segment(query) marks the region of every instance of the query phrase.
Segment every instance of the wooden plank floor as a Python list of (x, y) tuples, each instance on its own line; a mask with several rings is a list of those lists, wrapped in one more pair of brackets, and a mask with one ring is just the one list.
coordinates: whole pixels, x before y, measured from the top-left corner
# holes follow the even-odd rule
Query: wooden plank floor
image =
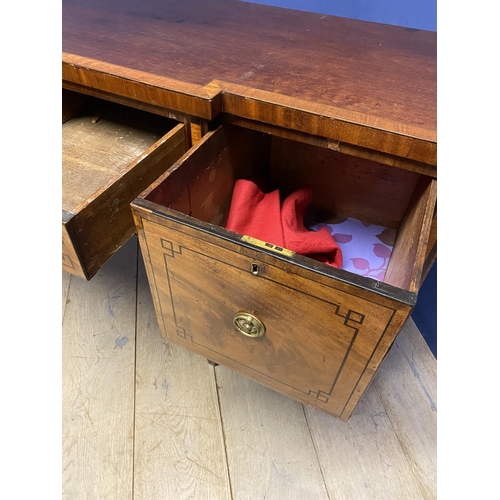
[(436, 499), (436, 405), (436, 361), (412, 320), (404, 328), (350, 420), (344, 423), (274, 392), (220, 366), (214, 367), (201, 357), (163, 340), (157, 328), (153, 304), (135, 236), (88, 282), (63, 272), (63, 434), (63, 500), (89, 499), (124, 500), (217, 499), (255, 500), (376, 499)]

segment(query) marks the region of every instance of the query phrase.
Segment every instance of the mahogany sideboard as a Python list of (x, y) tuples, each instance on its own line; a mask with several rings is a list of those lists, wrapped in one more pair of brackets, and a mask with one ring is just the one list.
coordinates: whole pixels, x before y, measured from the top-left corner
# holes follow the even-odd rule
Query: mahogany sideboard
[[(63, 268), (88, 280), (135, 231), (138, 235), (161, 333), (167, 339), (295, 399), (347, 421), (415, 305), (420, 286), (436, 257), (437, 231), (436, 33), (258, 5), (234, 0), (134, 1), (63, 0)], [(324, 219), (343, 217), (383, 226), (397, 234), (384, 278), (374, 280), (225, 229), (235, 180), (260, 176), (285, 194), (309, 184), (313, 190), (312, 204)]]

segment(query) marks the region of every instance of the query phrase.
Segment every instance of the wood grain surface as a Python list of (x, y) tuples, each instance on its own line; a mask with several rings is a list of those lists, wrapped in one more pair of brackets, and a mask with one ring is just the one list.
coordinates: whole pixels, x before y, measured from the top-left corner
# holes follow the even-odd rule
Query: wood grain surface
[(294, 129), (277, 126), (269, 123), (259, 122), (251, 119), (225, 113), (221, 115), (221, 123), (227, 123), (273, 135), (279, 137), (301, 143), (308, 144), (346, 154), (362, 159), (371, 160), (380, 164), (389, 165), (402, 169), (427, 175), (433, 177), (437, 177), (437, 169), (436, 165), (414, 161), (407, 157), (399, 157), (357, 145), (347, 143), (308, 133), (300, 129)]
[(433, 355), (421, 335), (416, 335), (417, 328), (411, 320), (406, 329), (406, 334), (397, 338), (393, 347), (379, 371), (374, 381), (374, 385), (383, 403), (390, 420), (421, 489), (424, 498), (432, 499), (437, 497), (437, 413), (436, 368)]
[[(326, 280), (325, 285), (318, 283), (315, 271), (302, 269), (302, 276), (295, 272), (295, 263), (287, 264), (263, 255), (257, 250), (242, 252), (239, 245), (164, 218), (134, 208), (139, 221), (138, 227), (143, 253), (149, 272), (149, 278), (157, 306), (157, 318), (164, 337), (287, 395), (344, 419), (348, 418), (410, 310), (408, 306), (375, 293), (366, 293), (366, 300), (356, 286), (344, 287), (334, 279)], [(253, 312), (265, 323), (268, 333), (261, 339), (249, 339), (236, 332), (232, 323), (233, 315), (241, 310)], [(251, 263), (257, 263), (260, 269), (258, 277), (251, 276)]]
[(390, 228), (399, 228), (416, 184), (420, 176), (416, 173), (377, 163), (373, 161), (344, 154), (329, 149), (311, 146), (288, 140), (274, 139), (271, 158), (272, 174), (276, 184), (286, 192), (292, 192), (306, 185), (313, 186), (313, 204), (333, 215), (341, 215)]
[(67, 221), (63, 220), (62, 227), (62, 268), (67, 272), (86, 279), (87, 275), (85, 270), (83, 267), (80, 255), (75, 247), (75, 243), (68, 232)]
[(62, 179), (62, 209), (76, 213), (92, 200), (104, 188), (119, 180), (130, 168), (134, 161), (155, 143), (169, 128), (164, 128), (162, 133), (140, 128), (139, 124), (118, 123), (116, 117), (86, 115), (68, 120), (62, 127), (62, 158), (63, 162)]
[[(327, 500), (328, 496), (324, 483), (320, 466), (309, 428), (302, 405), (254, 382), (222, 366), (217, 366), (215, 370), (223, 421), (225, 440), (227, 448), (227, 458), (234, 498), (248, 499), (261, 498), (286, 498), (292, 500), (312, 499)], [(281, 432), (283, 428), (287, 429), (286, 433)]]
[[(412, 303), (402, 299), (405, 292), (417, 295), (436, 198), (434, 178), (380, 164), (300, 142), (295, 142), (238, 127), (224, 125), (207, 134), (138, 198), (132, 204), (155, 303), (160, 331), (165, 338), (299, 401), (328, 412), (343, 420), (348, 419), (371, 380), (411, 310)], [(399, 232), (389, 266), (387, 282), (392, 290), (391, 299), (381, 283), (328, 267), (310, 259), (293, 256), (287, 260), (269, 255), (256, 247), (242, 245), (242, 236), (219, 227), (226, 220), (234, 182), (240, 178), (250, 178), (262, 175), (271, 189), (279, 188), (283, 197), (305, 185), (313, 187), (313, 202), (319, 211), (397, 228)], [(266, 325), (266, 335), (260, 339), (249, 339), (236, 332), (232, 322), (234, 315), (242, 310), (254, 314)], [(256, 276), (251, 273), (252, 265), (260, 268)]]
[(132, 1), (63, 0), (63, 80), (89, 88), (95, 87), (105, 91), (151, 102), (152, 94), (159, 105), (210, 119), (222, 111), (331, 138), (436, 165), (436, 33), (258, 5), (234, 0), (190, 0), (183, 2), (158, 0)]
[[(422, 498), (419, 483), (412, 473), (411, 465), (406, 456), (379, 395), (371, 385), (349, 421), (344, 423), (335, 421), (327, 415), (309, 408), (304, 408), (329, 493), (331, 499), (359, 500), (416, 499)], [(356, 465), (353, 471), (353, 461)]]
[(422, 177), (417, 185), (398, 233), (392, 254), (387, 268), (385, 282), (417, 292), (421, 284), (422, 271), (424, 266), (429, 237), (431, 230), (434, 213), (436, 206), (436, 180)]
[(418, 292), (436, 200), (435, 181), (429, 176), (341, 153), (307, 143), (288, 140), (240, 127), (224, 124), (206, 135), (170, 169), (161, 176), (140, 196), (156, 204), (159, 211), (167, 207), (209, 224), (223, 226), (227, 220), (234, 184), (237, 179), (264, 178), (269, 189), (279, 189), (282, 198), (305, 186), (312, 187), (311, 216), (317, 223), (352, 217), (366, 223), (377, 224), (399, 231), (385, 282), (404, 290)]
[(183, 124), (179, 124), (162, 137), (147, 150), (128, 165), (125, 173), (113, 182), (102, 188), (93, 199), (83, 202), (78, 213), (69, 223), (82, 242), (79, 246), (81, 257), (87, 270), (87, 274), (91, 277), (110, 256), (128, 240), (135, 230), (129, 204), (136, 196), (180, 157), (186, 150), (186, 138)]
[(86, 499), (132, 499), (133, 472), (135, 356), (136, 296), (137, 246), (129, 245), (104, 267), (99, 275), (91, 283), (73, 276), (68, 285), (63, 319), (62, 358), (63, 385), (62, 390), (62, 462), (63, 475), (62, 496), (63, 500)]
[[(188, 140), (184, 124), (180, 124), (166, 118), (101, 100), (88, 98), (85, 102), (87, 106), (81, 110), (81, 95), (66, 91), (63, 103), (67, 103), (66, 120), (62, 127), (63, 266), (68, 272), (90, 279), (103, 264), (128, 240), (135, 230), (129, 204), (144, 189), (175, 162), (186, 151)], [(75, 110), (79, 110), (77, 117), (68, 118), (75, 114)]]
[(221, 366), (214, 368), (204, 359), (161, 338), (156, 323), (152, 298), (140, 260), (137, 283), (137, 241), (134, 236), (89, 282), (63, 272), (62, 279), (63, 388), (62, 475), (64, 500), (152, 500), (226, 498), (237, 500), (252, 500), (256, 497), (277, 500), (285, 498), (332, 499), (377, 499), (432, 500), (436, 499), (436, 361), (411, 319), (406, 323), (389, 354), (350, 420), (346, 423), (280, 395)]
[(220, 500), (231, 498), (223, 434), (213, 367), (203, 359), (171, 343), (164, 342), (159, 333), (143, 262), (139, 266), (137, 314), (136, 386), (135, 407), (134, 498), (153, 500), (198, 498)]

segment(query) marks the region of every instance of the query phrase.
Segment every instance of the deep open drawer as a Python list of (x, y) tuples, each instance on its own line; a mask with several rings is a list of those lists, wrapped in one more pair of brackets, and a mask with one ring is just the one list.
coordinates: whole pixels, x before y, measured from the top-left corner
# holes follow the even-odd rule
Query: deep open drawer
[[(224, 125), (206, 136), (135, 200), (132, 207), (161, 331), (165, 337), (295, 399), (328, 412), (344, 420), (350, 416), (416, 301), (429, 240), (436, 203), (436, 180), (430, 177), (337, 152), (229, 125)], [(393, 250), (382, 281), (331, 266), (225, 229), (234, 185), (237, 179), (263, 177), (270, 187), (280, 189), (284, 196), (307, 184), (312, 187), (314, 212), (319, 222), (348, 217), (384, 227), (397, 233)]]
[(102, 100), (63, 90), (62, 161), (62, 265), (64, 270), (89, 280), (99, 269), (128, 239), (135, 231), (129, 203), (187, 150), (184, 125), (169, 119)]

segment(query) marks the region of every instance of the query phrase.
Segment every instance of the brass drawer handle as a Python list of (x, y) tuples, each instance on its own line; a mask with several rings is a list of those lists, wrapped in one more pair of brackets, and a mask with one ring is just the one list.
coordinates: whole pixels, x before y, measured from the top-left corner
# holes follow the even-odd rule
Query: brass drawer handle
[(264, 325), (257, 317), (252, 314), (245, 312), (241, 311), (236, 313), (233, 319), (233, 324), (237, 330), (244, 335), (254, 338), (261, 337), (264, 335), (266, 330)]

